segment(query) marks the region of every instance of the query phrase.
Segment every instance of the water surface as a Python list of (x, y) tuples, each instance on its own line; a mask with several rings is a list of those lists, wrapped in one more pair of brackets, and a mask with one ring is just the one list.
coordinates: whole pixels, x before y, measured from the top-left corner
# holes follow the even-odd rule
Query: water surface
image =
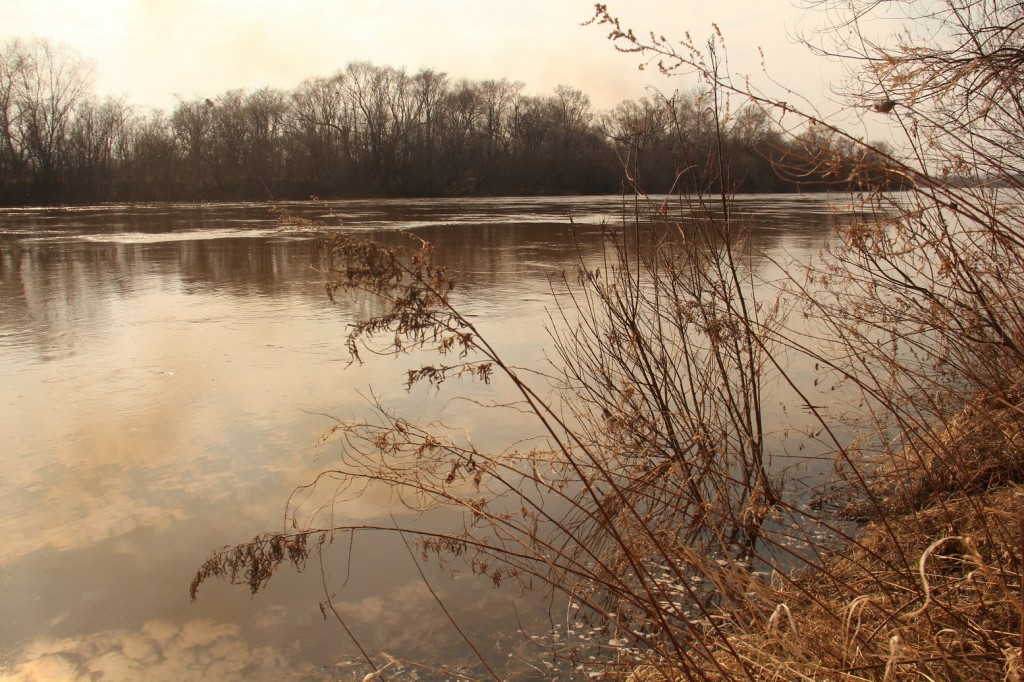
[[(411, 566), (406, 549), (393, 538), (359, 538), (362, 561), (309, 567), (301, 574), (283, 569), (255, 599), (245, 589), (216, 582), (205, 584), (195, 605), (186, 594), (191, 576), (213, 548), (281, 528), (287, 494), (330, 464), (332, 446), (316, 447), (332, 419), (365, 416), (370, 391), (401, 414), (463, 419), (460, 409), (429, 390), (404, 391), (403, 363), (377, 362), (352, 367), (343, 343), (348, 324), (368, 313), (367, 301), (327, 301), (311, 228), (282, 223), (269, 206), (252, 204), (166, 205), (0, 210), (0, 432), (5, 440), (0, 465), (4, 552), (0, 565), (0, 674), (19, 679), (361, 679), (366, 670), (351, 664), (355, 651), (336, 622), (326, 621), (319, 607), (325, 581), (335, 589), (349, 579), (334, 601), (371, 650), (459, 662), (469, 656)], [(527, 365), (543, 359), (550, 276), (573, 264), (578, 252), (572, 236), (593, 253), (600, 224), (620, 222), (623, 202), (615, 197), (287, 203), (278, 209), (340, 229), (400, 244), (415, 235), (431, 241), (459, 281), (457, 300), (510, 361)], [(780, 261), (811, 258), (829, 237), (830, 206), (826, 197), (740, 197), (738, 207), (756, 222), (756, 243)], [(521, 598), (462, 574), (452, 577), (434, 573), (438, 588), (474, 635), (488, 641), (497, 660), (527, 655), (507, 603)], [(468, 423), (482, 447), (505, 444), (535, 428), (523, 420)], [(343, 507), (346, 522), (386, 523), (394, 506), (385, 495), (368, 495)]]

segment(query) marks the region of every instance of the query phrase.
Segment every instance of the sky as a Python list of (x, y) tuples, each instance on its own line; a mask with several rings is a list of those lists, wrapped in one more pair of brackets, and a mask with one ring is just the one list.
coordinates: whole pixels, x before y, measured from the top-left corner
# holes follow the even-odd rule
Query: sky
[[(695, 85), (694, 79), (667, 79), (652, 69), (638, 71), (639, 56), (618, 53), (607, 39), (608, 27), (580, 26), (594, 14), (592, 0), (1, 0), (0, 40), (37, 37), (66, 45), (94, 64), (93, 93), (121, 97), (142, 108), (172, 109), (177, 98), (212, 97), (233, 88), (254, 89), (267, 86), (290, 90), (308, 77), (327, 76), (357, 60), (415, 70), (426, 68), (447, 73), (452, 79), (506, 78), (525, 83), (528, 94), (549, 94), (560, 83), (588, 93), (596, 109), (608, 109), (624, 99), (637, 99), (651, 86), (665, 92)], [(688, 29), (696, 39), (710, 35), (712, 20), (718, 23), (726, 37), (733, 72), (759, 75), (761, 67), (757, 47), (764, 49), (770, 74), (818, 100), (824, 91), (823, 80), (836, 74), (834, 65), (812, 57), (791, 39), (796, 29), (815, 20), (787, 0), (728, 0), (713, 8), (709, 2), (689, 0), (607, 0), (610, 11), (640, 35), (652, 30), (668, 37), (681, 37)]]

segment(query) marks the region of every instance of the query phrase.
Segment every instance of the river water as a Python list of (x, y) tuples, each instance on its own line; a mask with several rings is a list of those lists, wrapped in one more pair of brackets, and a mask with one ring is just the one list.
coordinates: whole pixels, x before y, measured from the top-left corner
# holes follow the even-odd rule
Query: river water
[[(348, 324), (366, 311), (344, 297), (333, 305), (324, 293), (312, 228), (281, 223), (268, 206), (255, 204), (159, 205), (0, 210), (0, 514), (4, 549), (0, 562), (0, 679), (185, 680), (363, 679), (353, 646), (338, 623), (321, 612), (324, 584), (367, 650), (455, 664), (468, 653), (412, 566), (406, 548), (392, 538), (360, 538), (357, 562), (281, 570), (260, 595), (213, 580), (202, 587), (197, 603), (189, 604), (188, 582), (212, 549), (281, 528), (288, 493), (331, 464), (332, 445), (317, 442), (334, 421), (365, 415), (370, 394), (400, 414), (459, 420), (459, 411), (430, 389), (405, 391), (403, 364), (380, 360), (351, 366), (343, 343)], [(575, 263), (574, 228), (584, 249), (597, 248), (600, 224), (619, 222), (624, 202), (616, 197), (299, 202), (278, 207), (289, 214), (398, 244), (410, 233), (435, 243), (436, 257), (457, 275), (456, 301), (509, 360), (528, 365), (544, 358), (548, 278)], [(750, 196), (738, 198), (738, 209), (753, 218), (756, 245), (778, 262), (810, 260), (829, 238), (834, 206), (823, 196)], [(530, 656), (510, 605), (525, 598), (463, 574), (451, 575), (431, 572), (436, 590), (494, 659), (514, 661)], [(532, 427), (514, 420), (467, 424), (483, 448), (508, 443)], [(347, 522), (390, 522), (388, 497), (367, 495), (340, 509)]]

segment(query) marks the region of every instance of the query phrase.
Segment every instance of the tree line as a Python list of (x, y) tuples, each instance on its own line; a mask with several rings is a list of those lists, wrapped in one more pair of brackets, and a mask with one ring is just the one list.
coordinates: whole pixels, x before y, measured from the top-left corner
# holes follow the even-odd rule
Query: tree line
[(620, 191), (624, 170), (650, 192), (668, 191), (720, 154), (728, 159), (730, 189), (749, 192), (820, 188), (831, 180), (819, 171), (782, 177), (777, 171), (780, 159), (807, 157), (800, 145), (829, 149), (811, 130), (805, 139), (784, 137), (764, 112), (751, 106), (721, 116), (705, 103), (707, 93), (698, 90), (627, 100), (607, 112), (595, 110), (587, 93), (561, 84), (549, 95), (527, 95), (524, 83), (505, 79), (470, 81), (425, 68), (415, 72), (357, 61), (330, 76), (307, 79), (291, 91), (269, 88), (227, 91), (213, 97), (178, 98), (173, 111), (141, 110), (116, 97), (99, 98), (90, 91), (90, 68), (78, 55), (42, 40), (14, 40), (0, 46), (0, 202), (6, 205), (116, 201), (324, 198), (344, 197), (610, 193)]

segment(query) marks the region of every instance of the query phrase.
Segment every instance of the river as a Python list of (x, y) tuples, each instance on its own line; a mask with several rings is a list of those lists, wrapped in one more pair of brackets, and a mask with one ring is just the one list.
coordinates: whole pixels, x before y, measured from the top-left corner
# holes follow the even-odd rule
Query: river
[[(209, 581), (191, 605), (187, 585), (211, 549), (280, 528), (288, 493), (330, 465), (333, 445), (317, 443), (334, 418), (365, 416), (371, 393), (398, 414), (460, 419), (458, 409), (427, 387), (405, 391), (403, 364), (379, 360), (353, 366), (343, 343), (348, 324), (361, 313), (358, 301), (329, 302), (318, 270), (313, 228), (280, 222), (269, 206), (256, 204), (155, 205), (0, 210), (0, 394), (2, 555), (0, 565), (0, 677), (15, 679), (277, 680), (361, 679), (364, 673), (342, 628), (320, 610), (324, 581), (332, 587), (335, 604), (369, 650), (455, 663), (469, 655), (412, 566), (407, 549), (392, 538), (363, 538), (353, 565), (309, 565), (303, 573), (284, 568), (252, 599), (245, 588)], [(526, 366), (544, 359), (548, 278), (571, 266), (577, 256), (573, 229), (584, 248), (597, 248), (600, 224), (620, 221), (623, 202), (619, 197), (293, 202), (277, 208), (326, 226), (398, 243), (412, 234), (435, 243), (437, 260), (451, 267), (459, 283), (455, 300), (509, 360)], [(736, 207), (754, 220), (756, 245), (779, 262), (811, 259), (831, 236), (832, 207), (827, 196), (739, 196)], [(519, 660), (530, 655), (510, 605), (523, 599), (515, 590), (495, 590), (488, 581), (431, 571), (433, 584), (475, 639), (483, 640), (496, 659)], [(343, 506), (346, 521), (386, 522), (395, 506), (384, 496), (368, 495)], [(510, 442), (531, 428), (526, 420), (467, 425), (485, 448)]]

